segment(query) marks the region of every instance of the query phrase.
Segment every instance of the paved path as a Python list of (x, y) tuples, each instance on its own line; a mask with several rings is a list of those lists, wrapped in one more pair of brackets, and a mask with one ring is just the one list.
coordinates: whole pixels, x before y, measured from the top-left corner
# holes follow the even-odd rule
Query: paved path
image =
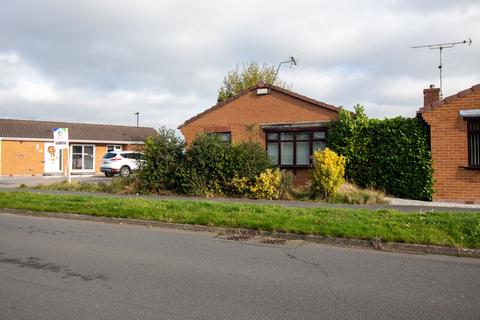
[(291, 241), (284, 246), (267, 246), (254, 241), (242, 243), (216, 238), (211, 234), (184, 232), (128, 225), (114, 225), (90, 222), (0, 214), (0, 320), (46, 319), (263, 319), (479, 319), (480, 310), (480, 259), (397, 254), (355, 249), (339, 248)]
[[(12, 177), (4, 176), (0, 176), (0, 188), (17, 188), (23, 184), (30, 187), (39, 185), (40, 184), (46, 185), (55, 183), (67, 180), (67, 177), (63, 176), (18, 176)], [(90, 176), (86, 176), (74, 175), (72, 177), (72, 181), (93, 182), (107, 182), (111, 181), (111, 178), (107, 178), (103, 175)]]

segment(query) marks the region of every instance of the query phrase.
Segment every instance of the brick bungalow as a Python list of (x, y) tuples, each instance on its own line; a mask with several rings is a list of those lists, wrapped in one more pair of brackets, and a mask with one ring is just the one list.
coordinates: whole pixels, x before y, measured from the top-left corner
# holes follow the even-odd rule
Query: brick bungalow
[(184, 136), (187, 146), (199, 133), (216, 134), (224, 141), (237, 143), (247, 141), (257, 142), (265, 148), (274, 163), (283, 169), (289, 169), (293, 171), (296, 185), (303, 182), (307, 179), (308, 168), (311, 164), (311, 156), (314, 150), (323, 149), (326, 144), (326, 137), (327, 125), (330, 121), (338, 119), (339, 108), (307, 97), (279, 87), (262, 83), (260, 83), (229, 99), (214, 106), (191, 118), (178, 127)]
[(432, 154), (436, 192), (433, 197), (433, 201), (453, 201), (469, 203), (480, 203), (480, 84), (477, 85), (441, 100), (439, 98), (440, 89), (433, 86), (424, 90), (424, 106), (418, 111), (418, 115), (424, 119), (430, 128), (430, 146)]
[(70, 142), (71, 170), (72, 174), (100, 174), (100, 160), (106, 152), (112, 150), (136, 150), (142, 147), (146, 138), (156, 133), (156, 129), (145, 127), (138, 127), (60, 122), (0, 119), (0, 175), (62, 175), (67, 164), (67, 159), (63, 159), (63, 153), (56, 149), (53, 143), (52, 128), (68, 128)]

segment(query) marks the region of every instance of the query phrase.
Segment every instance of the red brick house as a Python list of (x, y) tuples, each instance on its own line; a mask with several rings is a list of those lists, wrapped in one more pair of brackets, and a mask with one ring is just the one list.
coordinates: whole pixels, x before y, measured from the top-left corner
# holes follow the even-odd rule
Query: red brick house
[(56, 148), (53, 142), (53, 128), (68, 128), (69, 132), (71, 165), (71, 174), (100, 174), (100, 162), (106, 151), (135, 150), (142, 147), (147, 137), (158, 133), (154, 128), (92, 124), (6, 119), (0, 119), (0, 175), (61, 175), (65, 173), (68, 162), (64, 153)]
[(186, 121), (178, 127), (184, 136), (187, 146), (199, 133), (218, 134), (222, 140), (236, 143), (247, 141), (257, 142), (264, 146), (274, 164), (283, 169), (291, 169), (295, 175), (295, 183), (305, 182), (313, 151), (324, 148), (326, 144), (326, 135), (327, 125), (330, 121), (338, 119), (339, 108), (304, 96), (276, 86), (260, 83), (210, 108)]
[(436, 191), (433, 197), (433, 201), (454, 201), (470, 203), (480, 203), (480, 84), (477, 85), (441, 100), (439, 98), (439, 89), (432, 86), (424, 91), (424, 106), (418, 112), (430, 127), (430, 145), (433, 163), (435, 183), (434, 187)]

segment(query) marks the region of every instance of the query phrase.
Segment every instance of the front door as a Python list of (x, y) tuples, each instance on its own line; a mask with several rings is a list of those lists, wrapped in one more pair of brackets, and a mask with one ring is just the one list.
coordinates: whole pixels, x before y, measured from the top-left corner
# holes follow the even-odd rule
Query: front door
[(44, 146), (44, 173), (47, 174), (57, 174), (62, 172), (62, 150), (57, 148), (53, 143), (45, 143)]

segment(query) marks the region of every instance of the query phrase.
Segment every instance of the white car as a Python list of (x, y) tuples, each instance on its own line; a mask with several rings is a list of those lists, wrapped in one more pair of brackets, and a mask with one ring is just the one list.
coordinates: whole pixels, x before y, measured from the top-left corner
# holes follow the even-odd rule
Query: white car
[(108, 177), (112, 177), (114, 175), (118, 173), (120, 176), (125, 177), (129, 175), (133, 171), (137, 170), (143, 161), (143, 154), (139, 152), (131, 151), (112, 151), (105, 154), (102, 160), (100, 170), (102, 172)]

